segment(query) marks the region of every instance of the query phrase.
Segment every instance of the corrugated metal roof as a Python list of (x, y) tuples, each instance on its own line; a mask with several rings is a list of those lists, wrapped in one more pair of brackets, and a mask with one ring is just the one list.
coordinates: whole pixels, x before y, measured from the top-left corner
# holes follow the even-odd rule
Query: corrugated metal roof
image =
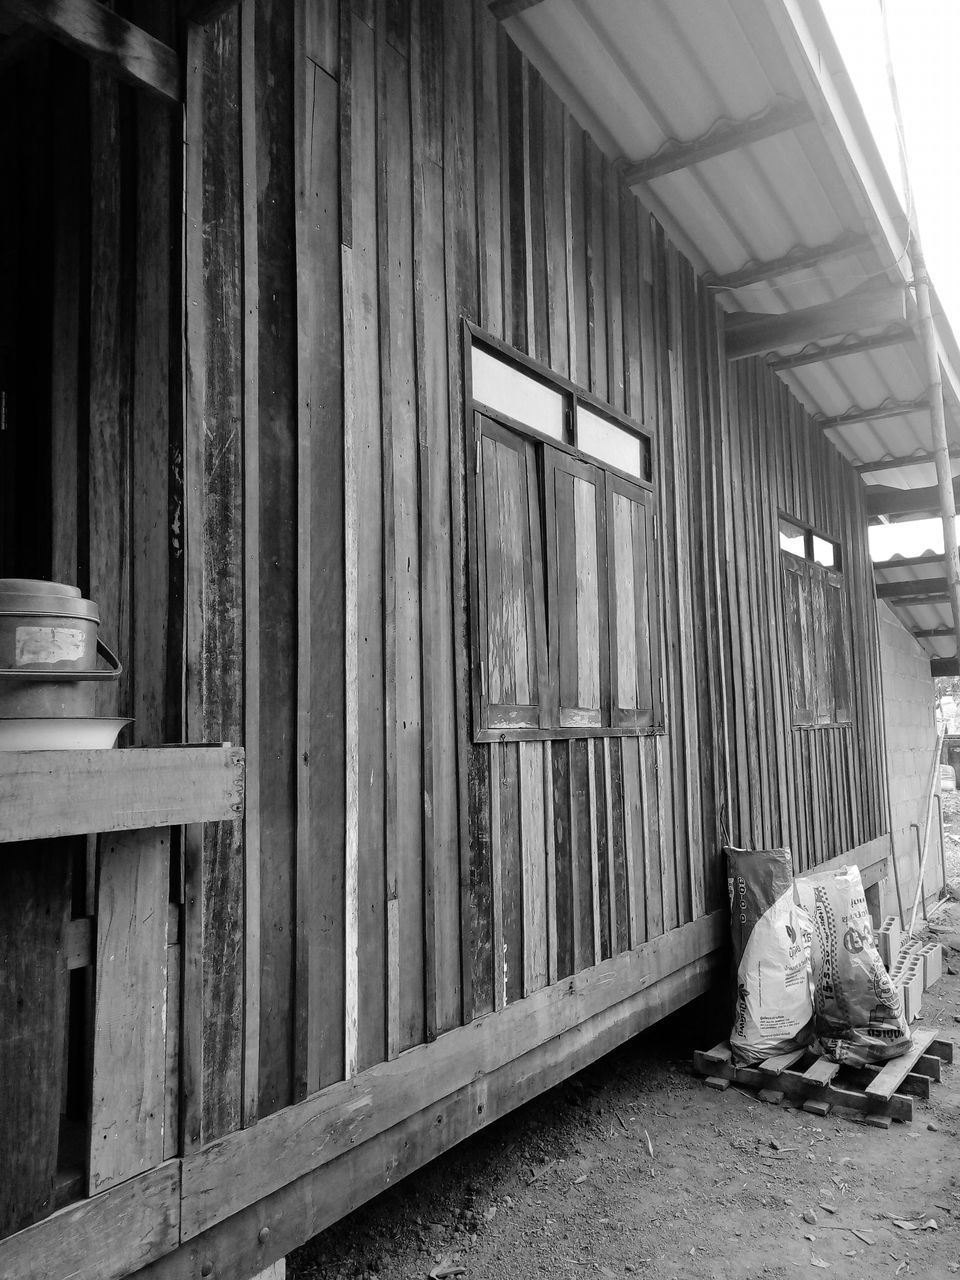
[[(511, 35), (609, 154), (632, 165), (649, 159), (669, 145), (701, 139), (730, 122), (745, 122), (783, 101), (811, 107), (810, 122), (638, 184), (636, 190), (701, 272), (723, 276), (749, 265), (782, 258), (799, 246), (814, 247), (866, 233), (870, 241), (853, 251), (774, 278), (718, 293), (728, 311), (783, 313), (838, 299), (856, 289), (909, 281), (911, 267), (904, 254), (906, 220), (871, 137), (817, 0), (540, 0), (506, 23)], [(834, 417), (854, 410), (921, 400), (927, 384), (917, 342), (907, 341), (777, 370), (811, 413)], [(894, 489), (926, 488), (936, 483), (932, 462), (869, 472), (869, 464), (931, 451), (930, 413), (921, 409), (877, 419), (847, 423), (827, 429), (838, 449), (861, 470), (864, 482)], [(938, 329), (948, 380), (948, 430), (960, 385), (960, 352), (941, 316)], [(894, 605), (907, 623), (928, 630), (950, 621), (948, 605)], [(931, 655), (953, 654), (952, 640), (921, 639)], [(781, 349), (778, 358), (806, 350), (799, 345)], [(898, 573), (925, 575), (911, 566)]]

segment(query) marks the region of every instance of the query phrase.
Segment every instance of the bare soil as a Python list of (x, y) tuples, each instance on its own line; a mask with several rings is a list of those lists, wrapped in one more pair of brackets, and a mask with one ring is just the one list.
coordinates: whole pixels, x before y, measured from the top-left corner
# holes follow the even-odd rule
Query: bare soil
[[(902, 1276), (943, 1280), (960, 1272), (960, 1054), (926, 1102), (916, 1101), (914, 1122), (880, 1130), (831, 1114), (822, 1120), (786, 1105), (771, 1106), (733, 1088), (714, 1093), (691, 1071), (691, 1053), (725, 1038), (716, 1003), (703, 1000), (471, 1139), (304, 1246), (288, 1260), (290, 1280), (426, 1280), (431, 1274), (477, 1280), (523, 1280), (527, 1277), (641, 1277), (645, 1280), (765, 1280), (822, 1275), (847, 1280)], [(954, 971), (925, 993), (921, 1020), (960, 1046), (960, 979)], [(952, 969), (960, 972), (960, 903), (935, 918)]]

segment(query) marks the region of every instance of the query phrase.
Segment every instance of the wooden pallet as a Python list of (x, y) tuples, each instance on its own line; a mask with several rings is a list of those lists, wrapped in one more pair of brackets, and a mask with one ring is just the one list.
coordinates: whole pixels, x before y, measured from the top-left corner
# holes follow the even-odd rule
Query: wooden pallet
[(714, 1088), (727, 1088), (731, 1084), (758, 1090), (766, 1101), (778, 1101), (784, 1096), (795, 1100), (806, 1110), (824, 1116), (835, 1106), (861, 1113), (868, 1122), (887, 1128), (892, 1120), (912, 1121), (914, 1098), (928, 1099), (931, 1083), (941, 1080), (941, 1064), (953, 1062), (953, 1045), (948, 1041), (937, 1038), (937, 1030), (919, 1027), (914, 1030), (909, 1053), (880, 1066), (858, 1067), (834, 1062), (805, 1049), (779, 1055), (752, 1066), (734, 1065), (728, 1041), (708, 1050), (694, 1053), (694, 1067)]

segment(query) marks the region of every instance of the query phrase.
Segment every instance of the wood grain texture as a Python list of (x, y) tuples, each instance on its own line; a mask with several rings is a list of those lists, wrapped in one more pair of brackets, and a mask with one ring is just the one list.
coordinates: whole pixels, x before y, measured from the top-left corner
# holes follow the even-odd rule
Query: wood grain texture
[(0, 1119), (0, 1236), (17, 1231), (51, 1210), (56, 1172), (64, 1047), (67, 1025), (67, 971), (64, 957), (67, 926), (70, 911), (71, 859), (67, 841), (10, 844), (4, 850), (4, 892), (0, 901), (0, 1006), (5, 1011), (0, 1030), (0, 1066), (4, 1081), (4, 1099)]
[(96, 899), (96, 957), (89, 1160), (89, 1194), (95, 1194), (162, 1163), (164, 1147), (167, 985), (167, 905), (169, 889), (169, 829), (114, 834), (102, 841), (98, 860)]

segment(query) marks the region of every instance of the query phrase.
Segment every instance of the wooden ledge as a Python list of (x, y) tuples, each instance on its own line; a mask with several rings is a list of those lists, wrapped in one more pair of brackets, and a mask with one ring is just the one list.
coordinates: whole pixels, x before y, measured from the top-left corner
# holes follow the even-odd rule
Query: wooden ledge
[(223, 744), (111, 750), (0, 752), (0, 843), (13, 841), (237, 819), (243, 809), (244, 751)]

